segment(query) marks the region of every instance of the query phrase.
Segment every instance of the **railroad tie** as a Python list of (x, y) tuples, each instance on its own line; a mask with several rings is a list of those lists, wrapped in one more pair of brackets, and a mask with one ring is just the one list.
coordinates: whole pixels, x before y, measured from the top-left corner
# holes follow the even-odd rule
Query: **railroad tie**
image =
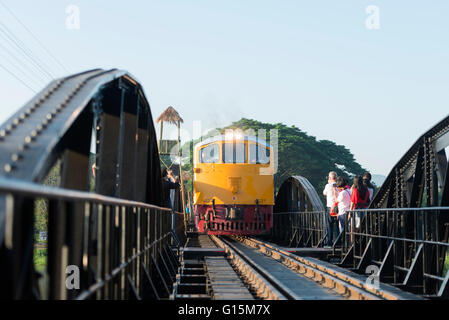
[(211, 291), (212, 291), (213, 299), (218, 300), (234, 299), (245, 300), (254, 300), (253, 296), (236, 273), (225, 257), (205, 257), (205, 263)]

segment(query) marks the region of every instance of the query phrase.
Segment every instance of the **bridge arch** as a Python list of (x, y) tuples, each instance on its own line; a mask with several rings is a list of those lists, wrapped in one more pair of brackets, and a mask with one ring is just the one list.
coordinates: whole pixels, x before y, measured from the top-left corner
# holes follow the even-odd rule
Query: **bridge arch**
[(376, 194), (369, 208), (411, 208), (445, 206), (449, 206), (449, 180), (448, 159), (446, 150), (449, 145), (449, 115), (422, 135), (418, 139), (396, 164), (389, 173), (385, 181)]
[(91, 163), (95, 163), (95, 190), (99, 194), (156, 204), (161, 204), (161, 178), (156, 138), (150, 107), (141, 85), (126, 71), (114, 69), (110, 70), (94, 69), (56, 80), (51, 83), (27, 103), (0, 127), (0, 176), (42, 183), (57, 159), (61, 160), (61, 187), (79, 190), (88, 190), (91, 186), (89, 179), (94, 174), (91, 170)]
[(299, 176), (291, 176), (282, 183), (276, 196), (275, 205), (273, 211), (276, 212), (294, 212), (298, 211), (302, 212), (307, 211), (323, 211), (324, 207), (315, 189), (309, 181), (305, 177)]
[[(16, 299), (42, 299), (34, 264), (35, 236), (34, 223), (39, 201), (45, 201), (45, 210), (48, 214), (48, 247), (46, 263), (48, 278), (46, 294), (49, 299), (79, 298), (84, 299), (94, 296), (145, 297), (146, 292), (132, 290), (133, 286), (142, 287), (138, 281), (146, 280), (154, 289), (149, 294), (154, 297), (167, 297), (170, 293), (168, 280), (154, 275), (155, 268), (173, 258), (167, 248), (172, 241), (178, 241), (182, 232), (182, 214), (172, 214), (171, 210), (160, 207), (163, 199), (160, 161), (150, 105), (139, 82), (126, 71), (95, 69), (54, 80), (0, 126), (0, 271), (2, 275), (0, 296)], [(83, 281), (80, 290), (66, 290), (63, 282), (67, 265), (74, 265), (80, 268)], [(117, 285), (119, 293), (112, 293), (97, 284), (102, 282)], [(54, 170), (58, 178), (52, 187), (42, 186)], [(126, 279), (121, 277), (132, 277), (131, 285)], [(112, 273), (114, 267), (121, 272)], [(130, 266), (124, 266), (126, 260)]]
[[(272, 239), (278, 243), (288, 246), (319, 246), (324, 238), (325, 223), (324, 218), (324, 207), (321, 200), (313, 186), (305, 177), (299, 176), (291, 176), (282, 183), (276, 196), (273, 211), (273, 218)], [(297, 213), (302, 212), (302, 214)]]

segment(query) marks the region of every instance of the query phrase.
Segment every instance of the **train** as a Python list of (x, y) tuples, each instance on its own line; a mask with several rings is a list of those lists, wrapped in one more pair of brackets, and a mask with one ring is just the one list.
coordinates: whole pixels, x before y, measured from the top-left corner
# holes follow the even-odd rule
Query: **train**
[(214, 235), (259, 235), (268, 234), (273, 224), (274, 186), (274, 157), (272, 148), (266, 141), (254, 136), (231, 130), (225, 134), (212, 137), (202, 141), (193, 147), (193, 206), (196, 226), (199, 233)]

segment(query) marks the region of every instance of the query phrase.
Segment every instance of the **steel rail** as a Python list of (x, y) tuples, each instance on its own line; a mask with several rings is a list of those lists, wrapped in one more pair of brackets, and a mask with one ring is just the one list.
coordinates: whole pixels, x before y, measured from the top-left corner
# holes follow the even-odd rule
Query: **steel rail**
[(392, 288), (382, 285), (383, 288), (376, 288), (372, 285), (370, 285), (356, 277), (351, 275), (347, 272), (338, 271), (337, 268), (330, 268), (324, 264), (320, 264), (316, 259), (310, 259), (300, 256), (295, 255), (280, 248), (275, 245), (271, 244), (253, 238), (241, 237), (236, 238), (236, 239), (250, 246), (257, 248), (268, 255), (309, 278), (346, 296), (350, 299), (377, 300), (381, 299), (386, 300), (417, 299), (421, 298), (408, 293), (403, 293), (399, 294), (396, 288)]
[(295, 294), (291, 292), (286, 288), (284, 289), (275, 282), (267, 271), (247, 257), (227, 241), (214, 235), (210, 235), (211, 239), (220, 247), (224, 249), (232, 263), (249, 284), (256, 292), (258, 296), (268, 300), (291, 300), (297, 298)]

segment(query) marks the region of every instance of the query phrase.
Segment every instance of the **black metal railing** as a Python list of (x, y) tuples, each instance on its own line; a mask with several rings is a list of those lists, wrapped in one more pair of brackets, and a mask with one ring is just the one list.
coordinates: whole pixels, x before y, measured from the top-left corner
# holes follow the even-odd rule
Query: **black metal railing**
[[(4, 239), (0, 245), (0, 297), (8, 299), (115, 299), (168, 298), (177, 272), (178, 262), (176, 255), (176, 246), (183, 242), (184, 232), (183, 215), (169, 209), (143, 203), (104, 196), (92, 193), (49, 187), (13, 179), (0, 178), (0, 239)], [(46, 201), (48, 210), (48, 228), (47, 253), (38, 258), (46, 257), (46, 267), (39, 272), (35, 271), (33, 260), (35, 256), (35, 240), (34, 223), (38, 201)]]
[[(340, 265), (365, 274), (368, 266), (375, 269), (380, 281), (391, 284), (412, 292), (435, 298), (449, 297), (449, 264), (448, 251), (449, 224), (445, 222), (449, 213), (449, 207), (433, 207), (429, 208), (371, 209), (348, 211), (344, 216), (343, 230), (334, 241), (332, 254), (334, 258), (340, 256)], [(273, 241), (283, 245), (294, 247), (319, 247), (323, 245), (326, 234), (325, 214), (321, 211), (315, 212), (291, 212), (274, 214)]]
[(430, 208), (376, 209), (349, 211), (345, 216), (345, 223), (344, 230), (341, 235), (342, 243), (342, 265), (351, 267), (360, 272), (365, 272), (366, 267), (370, 265), (376, 265), (379, 269), (378, 275), (381, 281), (394, 284), (416, 293), (438, 297), (449, 296), (448, 289), (449, 273), (447, 269), (448, 260), (447, 256), (449, 245), (448, 241), (449, 229), (449, 224), (440, 222), (446, 220), (445, 215), (449, 215), (449, 207), (432, 207)]
[(273, 217), (272, 240), (280, 244), (292, 247), (317, 247), (322, 245), (326, 234), (325, 213), (324, 211), (306, 211), (302, 212), (287, 212), (273, 213)]

